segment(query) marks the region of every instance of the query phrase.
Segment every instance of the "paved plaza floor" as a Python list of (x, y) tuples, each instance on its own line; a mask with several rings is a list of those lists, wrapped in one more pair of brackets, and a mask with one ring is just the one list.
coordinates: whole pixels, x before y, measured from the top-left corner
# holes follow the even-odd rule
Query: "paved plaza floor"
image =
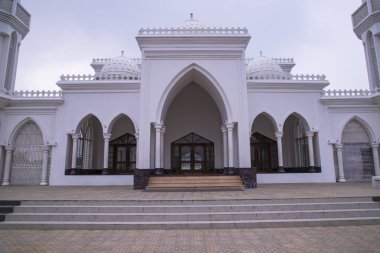
[[(61, 231), (57, 230), (18, 230), (0, 231), (0, 253), (59, 252), (93, 253), (104, 252), (225, 252), (357, 252), (369, 253), (374, 252), (380, 252), (380, 226), (346, 226), (340, 227), (275, 228), (267, 229), (253, 229), (177, 230), (146, 230), (136, 231), (132, 230), (118, 231), (104, 230), (100, 231), (94, 230)], [(0, 187), (0, 200), (143, 200), (167, 200), (174, 199), (179, 200), (202, 199), (262, 199), (340, 197), (380, 196), (380, 188), (372, 188), (371, 183), (349, 183), (341, 184), (275, 184), (261, 185), (256, 189), (240, 191), (181, 192), (152, 192), (136, 191), (129, 187), (117, 186), (86, 187), (80, 186), (16, 187)]]
[(30, 187), (0, 186), (0, 200), (185, 200), (200, 199), (204, 200), (213, 199), (270, 199), (293, 198), (314, 198), (339, 197), (380, 196), (380, 188), (373, 188), (370, 182), (352, 182), (350, 183), (314, 183), (292, 184), (261, 184), (255, 189), (246, 189), (242, 191), (201, 191), (191, 192), (187, 191), (161, 192), (147, 192), (139, 190), (133, 190), (131, 186), (34, 186)]

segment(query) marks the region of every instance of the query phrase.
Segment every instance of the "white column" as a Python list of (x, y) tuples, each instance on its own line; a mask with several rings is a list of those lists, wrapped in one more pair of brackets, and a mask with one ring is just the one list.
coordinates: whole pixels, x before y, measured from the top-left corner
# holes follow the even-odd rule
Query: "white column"
[(158, 169), (160, 168), (161, 164), (161, 131), (163, 127), (163, 123), (161, 122), (154, 124), (155, 132), (155, 137), (156, 141), (155, 146), (155, 168)]
[(71, 169), (76, 169), (76, 164), (77, 160), (76, 162), (77, 145), (78, 139), (80, 135), (78, 134), (72, 134), (72, 145), (73, 143), (72, 150), (72, 158)]
[(6, 146), (5, 148), (6, 152), (5, 165), (3, 178), (2, 185), (5, 186), (9, 186), (10, 184), (9, 180), (10, 176), (10, 172), (12, 156), (13, 146)]
[(163, 126), (160, 133), (160, 168), (164, 169), (164, 135), (166, 131), (166, 127), (164, 126)]
[(227, 130), (225, 126), (223, 126), (221, 127), (223, 139), (223, 162), (224, 168), (227, 168), (228, 166), (228, 149), (227, 144), (228, 146), (227, 135)]
[(314, 170), (315, 163), (314, 158), (313, 140), (314, 133), (312, 132), (306, 132), (307, 140), (308, 140), (308, 144), (309, 166), (311, 170)]
[(44, 186), (48, 185), (47, 178), (48, 166), (48, 162), (49, 148), (51, 147), (47, 146), (44, 146), (43, 149), (43, 153), (42, 170), (40, 186)]
[(335, 144), (335, 146), (337, 151), (338, 167), (338, 171), (339, 173), (338, 178), (338, 182), (346, 182), (344, 174), (343, 162), (343, 158), (342, 151), (343, 145), (339, 143)]
[(102, 174), (104, 175), (108, 174), (108, 164), (109, 146), (109, 141), (112, 135), (108, 133), (104, 133), (103, 135), (104, 141), (104, 153), (103, 166), (103, 170)]
[(137, 130), (136, 134), (135, 132), (136, 144), (136, 169), (139, 169), (140, 164), (139, 163), (139, 131)]
[(279, 166), (278, 172), (285, 172), (283, 162), (283, 157), (282, 142), (283, 132), (275, 132), (275, 135), (277, 143), (278, 162), (278, 166)]
[(228, 166), (229, 168), (233, 168), (234, 167), (233, 152), (233, 135), (234, 123), (226, 123), (225, 126), (227, 130), (228, 144)]
[(379, 153), (378, 149), (379, 147), (379, 143), (375, 143), (371, 145), (373, 154), (374, 167), (375, 171), (375, 176), (380, 176), (380, 172), (379, 159)]

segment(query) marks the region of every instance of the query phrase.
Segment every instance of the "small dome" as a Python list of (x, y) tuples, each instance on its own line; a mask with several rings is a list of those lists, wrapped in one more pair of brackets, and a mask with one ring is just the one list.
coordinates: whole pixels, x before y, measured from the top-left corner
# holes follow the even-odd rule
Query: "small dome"
[(128, 57), (124, 56), (124, 54), (122, 51), (122, 55), (117, 57), (113, 58), (104, 65), (97, 78), (99, 80), (106, 80), (111, 79), (115, 80), (120, 79), (127, 79), (131, 80), (140, 78), (140, 70), (138, 66), (135, 61)]
[(248, 78), (253, 79), (261, 79), (262, 77), (271, 76), (280, 76), (280, 77), (284, 75), (284, 73), (282, 69), (276, 61), (271, 58), (263, 56), (260, 56), (250, 61), (246, 67), (246, 70)]
[(205, 29), (209, 28), (209, 27), (201, 23), (197, 20), (193, 18), (193, 14), (191, 12), (190, 17), (190, 19), (186, 20), (184, 23), (179, 26), (178, 27), (178, 28), (183, 29), (190, 30)]

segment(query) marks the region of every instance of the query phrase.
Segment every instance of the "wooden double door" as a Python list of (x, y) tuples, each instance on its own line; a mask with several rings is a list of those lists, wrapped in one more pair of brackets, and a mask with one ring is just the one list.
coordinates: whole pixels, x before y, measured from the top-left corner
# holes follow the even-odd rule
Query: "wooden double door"
[(114, 159), (113, 160), (113, 172), (125, 173), (133, 171), (136, 167), (136, 145), (134, 144), (117, 144), (113, 146)]

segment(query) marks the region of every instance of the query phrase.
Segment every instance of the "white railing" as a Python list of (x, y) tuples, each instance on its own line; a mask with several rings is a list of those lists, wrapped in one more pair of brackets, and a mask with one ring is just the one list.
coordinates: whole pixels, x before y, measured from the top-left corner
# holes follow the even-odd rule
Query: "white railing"
[(81, 75), (77, 74), (79, 75), (61, 75), (60, 78), (61, 81), (92, 81), (111, 80), (140, 80), (140, 76), (136, 75), (132, 75), (128, 76), (121, 74), (112, 74), (104, 76), (90, 75), (92, 74), (86, 75)]
[(189, 34), (206, 34), (211, 35), (209, 34), (221, 35), (219, 34), (226, 35), (244, 34), (248, 34), (247, 28), (239, 28), (241, 27), (235, 28), (221, 28), (223, 27), (218, 28), (214, 27), (215, 28), (147, 28), (143, 28), (139, 30), (139, 35), (168, 35)]
[(365, 2), (352, 14), (352, 18), (353, 26), (355, 27), (369, 14), (367, 2)]
[(289, 63), (293, 64), (294, 63), (294, 59), (292, 58), (271, 58), (278, 63)]
[[(95, 63), (104, 64), (112, 60), (112, 58), (93, 58), (92, 63)], [(137, 64), (141, 64), (141, 58), (129, 58)]]
[(358, 89), (352, 90), (353, 89), (347, 90), (326, 90), (322, 91), (323, 98), (324, 97), (356, 97), (371, 96), (380, 92), (380, 89), (378, 88), (374, 90), (362, 90), (364, 89), (356, 90)]
[(303, 81), (324, 81), (326, 80), (326, 76), (324, 75), (299, 75), (289, 75), (285, 74), (273, 75), (267, 74), (269, 75), (251, 75), (247, 76), (247, 79), (250, 80), (284, 80)]
[(31, 90), (32, 91), (24, 90), (26, 91), (21, 90), (20, 91), (16, 91), (12, 92), (9, 94), (11, 97), (20, 98), (60, 98), (62, 97), (62, 93), (61, 89), (60, 91), (52, 90), (54, 91), (47, 90), (49, 91), (41, 90), (43, 91), (35, 90), (37, 91)]
[(92, 62), (93, 63), (106, 63), (110, 61), (112, 59), (110, 58), (94, 58)]

